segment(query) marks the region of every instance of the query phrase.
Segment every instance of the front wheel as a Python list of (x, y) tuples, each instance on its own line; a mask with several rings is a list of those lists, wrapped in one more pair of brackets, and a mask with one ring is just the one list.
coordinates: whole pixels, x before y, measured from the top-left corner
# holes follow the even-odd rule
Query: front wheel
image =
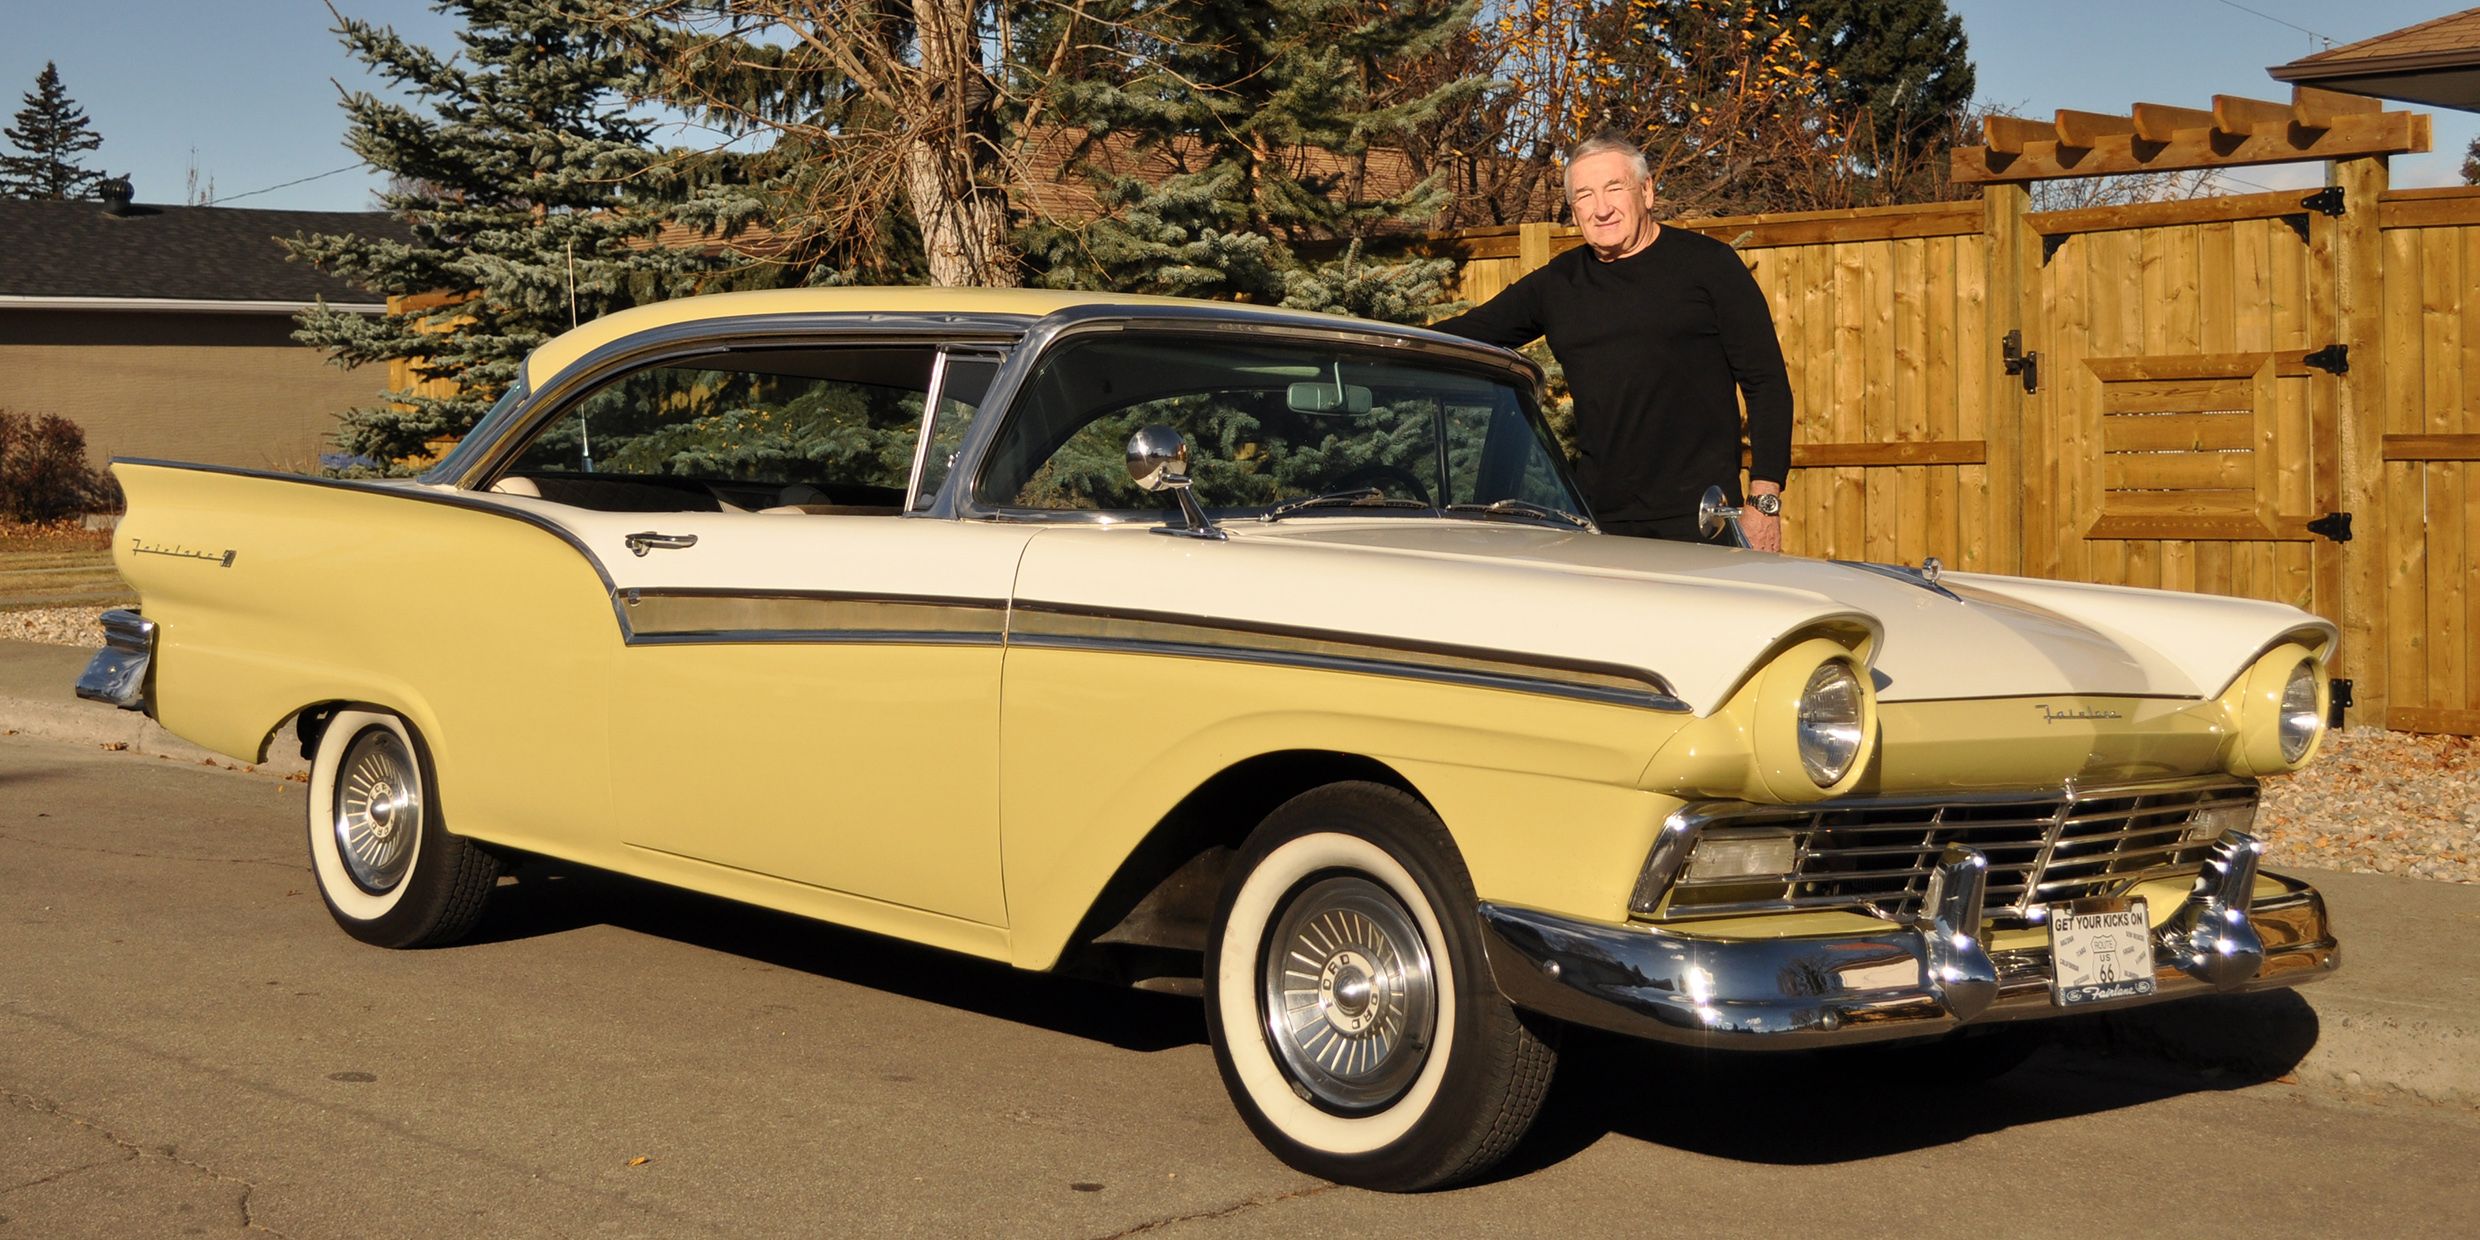
[(1512, 1150), (1539, 1112), (1556, 1056), (1494, 989), (1480, 945), (1473, 887), (1448, 834), (1421, 803), (1391, 787), (1355, 782), (1305, 792), (1272, 813), (1240, 851), (1217, 909), (1207, 961), (1206, 1014), (1219, 1069), (1240, 1113), (1259, 1139), (1290, 1166), (1337, 1182), (1398, 1192), (1443, 1186), (1479, 1174)]
[(499, 873), (494, 856), (444, 828), (438, 811), (433, 768), (415, 733), (397, 715), (348, 709), (333, 716), (320, 737), (310, 773), (308, 844), (314, 877), (330, 914), (349, 935), (370, 944), (396, 948), (439, 945), (461, 939), (478, 920)]

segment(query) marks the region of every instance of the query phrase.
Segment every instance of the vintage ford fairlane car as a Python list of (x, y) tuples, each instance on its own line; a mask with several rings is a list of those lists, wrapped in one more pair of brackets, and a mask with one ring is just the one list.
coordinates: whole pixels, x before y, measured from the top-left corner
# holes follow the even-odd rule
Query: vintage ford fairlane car
[(2291, 607), (2243, 600), (1809, 559), (1597, 533), (1537, 407), (1539, 376), (1520, 356), (1419, 330), (1258, 308), (1024, 291), (849, 289), (713, 295), (615, 314), (543, 344), (485, 421), (420, 479), (364, 483), (125, 459), (117, 565), (139, 594), (77, 686), (227, 755), (258, 760), (289, 722), (312, 763), (309, 862), (333, 918), (358, 939), (398, 948), (451, 941), (473, 927), (505, 864), (551, 856), (1010, 963), (1201, 995), (1220, 1072), (1245, 1122), (1282, 1159), (1332, 1180), (1403, 1190), (1470, 1178), (1509, 1151), (1536, 1114), (1568, 1023), (1719, 1050), (1965, 1039), (2000, 1023), (2310, 981), (2339, 960), (2318, 893), (2258, 867), (2257, 781), (2307, 763), (2324, 731), (2333, 625)]

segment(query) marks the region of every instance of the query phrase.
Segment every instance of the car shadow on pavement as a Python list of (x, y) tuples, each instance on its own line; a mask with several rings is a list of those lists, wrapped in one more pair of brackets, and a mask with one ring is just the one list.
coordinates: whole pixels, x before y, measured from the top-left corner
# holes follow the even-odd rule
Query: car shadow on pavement
[[(1817, 1052), (1700, 1051), (1569, 1029), (1549, 1103), (1527, 1142), (1491, 1179), (1510, 1178), (1563, 1161), (1611, 1134), (1714, 1157), (1771, 1165), (1802, 1166), (1863, 1160), (1945, 1145), (2008, 1128), (2106, 1112), (2190, 1094), (2234, 1090), (2284, 1080), (2316, 1041), (2315, 1011), (2296, 993), (2281, 991), (2018, 1026), (2001, 1031), (2030, 1053), (2021, 1066), (1990, 1078), (1940, 1070), (1940, 1047), (1866, 1047)], [(2199, 1002), (2216, 1006), (2212, 1013), (2181, 1012)]]
[(705, 948), (820, 977), (1074, 1036), (1128, 1050), (1150, 1053), (1203, 1043), (1206, 1034), (1197, 1000), (1039, 973), (590, 868), (531, 858), (515, 868), (513, 881), (505, 879), (467, 945), (517, 941), (605, 925)]

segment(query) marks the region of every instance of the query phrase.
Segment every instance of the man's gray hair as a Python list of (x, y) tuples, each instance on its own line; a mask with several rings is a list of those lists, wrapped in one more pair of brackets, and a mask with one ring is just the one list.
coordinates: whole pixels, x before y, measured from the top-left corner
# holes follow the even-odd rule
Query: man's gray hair
[(1625, 156), (1635, 182), (1641, 184), (1650, 180), (1650, 169), (1648, 157), (1640, 147), (1616, 131), (1603, 131), (1574, 144), (1565, 152), (1564, 169), (1572, 169), (1579, 160), (1606, 153), (1617, 153)]

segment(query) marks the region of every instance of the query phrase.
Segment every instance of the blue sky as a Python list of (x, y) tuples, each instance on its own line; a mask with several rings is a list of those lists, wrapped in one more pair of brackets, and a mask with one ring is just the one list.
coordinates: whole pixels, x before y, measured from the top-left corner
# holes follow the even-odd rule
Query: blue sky
[[(338, 87), (374, 86), (328, 31), (333, 21), (321, 0), (0, 0), (0, 117), (13, 117), (46, 60), (57, 61), (67, 89), (106, 141), (90, 163), (133, 178), (141, 201), (183, 202), (192, 167), (232, 206), (325, 210), (366, 209), (381, 177), (360, 169), (343, 146)], [(2138, 101), (2205, 107), (2214, 92), (2286, 99), (2264, 69), (2323, 48), (2310, 30), (2345, 43), (2455, 11), (2459, 5), (2432, 0), (2145, 0), (1947, 0), (1965, 21), (1983, 99), (2037, 117), (2062, 107), (2115, 113)], [(2462, 154), (2480, 128), (2480, 114), (2436, 113), (2434, 153), (2395, 161), (2397, 186), (2457, 184)], [(343, 12), (388, 23), (432, 47), (452, 47), (454, 24), (420, 0), (336, 0)], [(2224, 186), (2231, 193), (2318, 183), (2320, 168), (2239, 169)]]

